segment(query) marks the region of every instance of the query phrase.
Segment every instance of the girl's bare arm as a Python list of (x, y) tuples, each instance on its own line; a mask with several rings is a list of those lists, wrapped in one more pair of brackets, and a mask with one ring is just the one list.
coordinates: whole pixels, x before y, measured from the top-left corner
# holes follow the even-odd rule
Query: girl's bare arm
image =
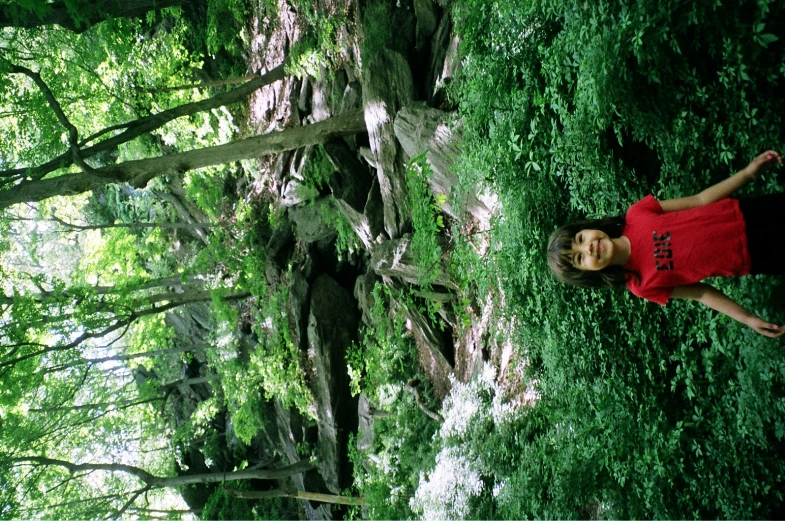
[(675, 287), (671, 297), (682, 299), (697, 300), (708, 307), (726, 315), (735, 320), (750, 327), (762, 335), (772, 338), (777, 338), (785, 334), (785, 326), (779, 326), (766, 322), (745, 309), (712, 286), (704, 283), (699, 283), (690, 285)]
[(728, 178), (706, 189), (698, 194), (681, 198), (662, 201), (660, 203), (665, 212), (670, 212), (688, 209), (713, 203), (730, 196), (746, 184), (774, 166), (782, 163), (782, 158), (779, 153), (773, 150), (769, 150), (756, 157), (747, 167)]

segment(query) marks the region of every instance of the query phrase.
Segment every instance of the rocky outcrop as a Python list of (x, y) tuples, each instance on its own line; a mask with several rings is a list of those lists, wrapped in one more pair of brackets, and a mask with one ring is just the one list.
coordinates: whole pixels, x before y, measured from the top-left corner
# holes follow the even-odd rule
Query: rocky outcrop
[(491, 211), (489, 206), (478, 197), (476, 189), (457, 195), (459, 180), (453, 169), (453, 162), (460, 152), (460, 137), (454, 128), (450, 126), (448, 113), (418, 103), (404, 107), (397, 113), (394, 123), (395, 135), (408, 158), (424, 153), (432, 174), (428, 180), (434, 193), (446, 196), (446, 202), (442, 205), (445, 212), (456, 218), (463, 218), (467, 213), (473, 216), (478, 222), (485, 223), (489, 222)]
[[(372, 326), (369, 316), (374, 305), (373, 287), (380, 282), (391, 288), (384, 304), (393, 316), (400, 318), (417, 347), (420, 367), (439, 401), (450, 392), (450, 375), (456, 368), (454, 331), (457, 321), (449, 306), (458, 288), (449, 276), (446, 238), (441, 268), (426, 287), (421, 287), (421, 271), (412, 252), (412, 225), (405, 167), (411, 158), (423, 153), (433, 174), (428, 180), (434, 194), (447, 196), (444, 213), (458, 220), (470, 215), (481, 224), (488, 221), (491, 204), (477, 193), (454, 194), (459, 181), (452, 170), (452, 160), (460, 152), (460, 134), (445, 111), (444, 88), (459, 64), (457, 45), (442, 3), (431, 0), (403, 0), (393, 10), (393, 40), (361, 61), (356, 48), (349, 44), (338, 53), (345, 61), (330, 74), (320, 74), (318, 78), (290, 78), (253, 100), (250, 111), (258, 117), (258, 131), (307, 124), (362, 108), (368, 134), (335, 139), (322, 147), (334, 170), (323, 187), (308, 178), (315, 149), (308, 147), (264, 160), (265, 178), (246, 181), (247, 188), (272, 191), (280, 219), (259, 242), (269, 260), (266, 275), (269, 286), (287, 285), (286, 314), (290, 325), (289, 338), (300, 354), (313, 400), (314, 421), (278, 403), (269, 403), (266, 414), (275, 419), (254, 443), (260, 454), (269, 449), (291, 464), (303, 458), (297, 447), (306, 442), (315, 447), (318, 469), (289, 479), (285, 485), (300, 490), (338, 494), (351, 485), (352, 474), (347, 455), (348, 434), (363, 424), (362, 445), (371, 446), (373, 421), (385, 412), (373, 410), (372, 404), (350, 396), (345, 350), (358, 339), (360, 325)], [(360, 249), (339, 259), (333, 249), (338, 234), (333, 223), (324, 222), (324, 215), (337, 211), (344, 217), (359, 240)], [(328, 506), (300, 500), (307, 519), (329, 519), (341, 514)], [(395, 296), (404, 294), (441, 303), (438, 313), (424, 313), (408, 300)], [(296, 41), (300, 32), (287, 25), (285, 41)], [(246, 354), (256, 348), (253, 335), (247, 335)], [(191, 335), (188, 324), (178, 324), (178, 334)], [(257, 68), (263, 70), (281, 62), (267, 60)], [(226, 444), (231, 436), (231, 419), (226, 420)], [(462, 376), (471, 369), (460, 366)]]
[(403, 153), (394, 136), (393, 124), (396, 113), (414, 99), (414, 87), (409, 65), (405, 57), (394, 50), (383, 49), (363, 68), (363, 106), (372, 155), (384, 207), (384, 227), (389, 238), (398, 238), (408, 225), (410, 217), (406, 211), (407, 205), (407, 194)]

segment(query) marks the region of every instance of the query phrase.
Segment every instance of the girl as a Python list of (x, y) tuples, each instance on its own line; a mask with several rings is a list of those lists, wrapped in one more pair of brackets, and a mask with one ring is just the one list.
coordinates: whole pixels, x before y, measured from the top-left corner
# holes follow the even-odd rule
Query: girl
[(663, 305), (671, 298), (696, 300), (752, 328), (762, 335), (774, 338), (785, 335), (785, 327), (769, 323), (751, 313), (713, 287), (699, 281), (708, 277), (765, 273), (770, 274), (785, 273), (785, 247), (779, 241), (783, 240), (782, 225), (785, 220), (785, 193), (743, 200), (729, 199), (730, 195), (765, 171), (782, 162), (780, 154), (772, 150), (757, 156), (745, 169), (695, 195), (671, 200), (657, 201), (651, 194), (631, 206), (624, 217), (579, 221), (559, 228), (549, 239), (548, 262), (557, 277), (564, 282), (585, 287), (626, 286), (633, 294)]

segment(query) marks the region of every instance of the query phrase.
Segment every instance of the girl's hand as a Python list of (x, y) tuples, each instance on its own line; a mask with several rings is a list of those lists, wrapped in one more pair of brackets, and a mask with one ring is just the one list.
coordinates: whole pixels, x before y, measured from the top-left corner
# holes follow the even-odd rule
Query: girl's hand
[(761, 154), (751, 161), (751, 163), (745, 168), (745, 172), (750, 179), (756, 179), (760, 174), (765, 172), (777, 165), (781, 165), (783, 161), (781, 155), (772, 149)]
[(768, 323), (757, 317), (752, 317), (745, 323), (750, 327), (760, 334), (770, 338), (778, 338), (785, 334), (785, 326), (777, 326), (777, 325)]

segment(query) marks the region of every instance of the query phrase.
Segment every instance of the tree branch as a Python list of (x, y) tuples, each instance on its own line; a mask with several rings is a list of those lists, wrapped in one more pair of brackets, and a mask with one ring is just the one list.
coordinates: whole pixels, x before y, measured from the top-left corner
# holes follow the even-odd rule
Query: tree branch
[(110, 519), (114, 518), (119, 520), (125, 512), (135, 501), (139, 496), (149, 491), (152, 487), (147, 486), (134, 492), (132, 496), (113, 516), (111, 515), (107, 516), (106, 519)]
[(95, 173), (94, 169), (85, 163), (81, 156), (78, 141), (78, 132), (76, 128), (70, 121), (64, 112), (60, 104), (55, 97), (51, 90), (41, 77), (40, 74), (22, 66), (10, 64), (11, 73), (20, 73), (30, 77), (39, 88), (58, 119), (68, 133), (68, 138), (69, 146), (73, 162), (79, 166), (86, 173)]

